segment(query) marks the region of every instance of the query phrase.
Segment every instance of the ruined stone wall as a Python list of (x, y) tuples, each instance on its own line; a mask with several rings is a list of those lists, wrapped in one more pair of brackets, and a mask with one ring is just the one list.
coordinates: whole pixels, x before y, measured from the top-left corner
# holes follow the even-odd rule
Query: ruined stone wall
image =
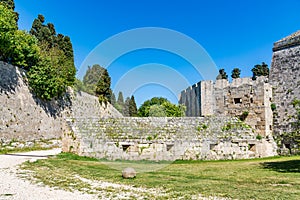
[(272, 92), (272, 88), (265, 77), (258, 77), (258, 79), (254, 81), (250, 78), (241, 78), (233, 79), (232, 83), (230, 83), (226, 80), (218, 80), (214, 83), (211, 81), (201, 81), (194, 86), (182, 91), (180, 101), (179, 103), (186, 105), (187, 109), (186, 116), (198, 116), (221, 115), (244, 118), (245, 122), (250, 125), (258, 131), (258, 134), (265, 136), (271, 135), (272, 131), (272, 117), (273, 119), (271, 108)]
[(272, 63), (270, 75), (270, 82), (273, 87), (273, 102), (276, 106), (276, 110), (274, 112), (274, 135), (278, 140), (281, 147), (285, 147), (291, 150), (300, 147), (292, 140), (288, 139), (291, 134), (295, 129), (293, 124), (296, 120), (296, 113), (295, 109), (292, 104), (293, 99), (300, 99), (300, 31), (295, 33), (275, 43), (274, 43)]
[[(0, 111), (0, 148), (6, 146), (16, 143), (21, 144), (27, 144), (29, 141), (29, 146), (33, 145), (31, 141), (56, 139), (61, 137), (64, 132), (69, 132), (69, 128), (66, 122), (65, 118), (73, 117), (75, 116), (99, 118), (108, 117), (118, 117), (123, 116), (110, 105), (106, 107), (100, 105), (98, 101), (97, 97), (92, 96), (85, 93), (75, 93), (70, 91), (62, 98), (58, 100), (49, 102), (44, 102), (37, 98), (30, 91), (26, 79), (25, 71), (21, 69), (6, 63), (0, 61), (0, 100), (1, 104)], [(12, 145), (16, 147), (20, 145)]]
[(63, 140), (63, 151), (76, 153), (80, 155), (90, 156), (98, 158), (104, 158), (112, 160), (118, 159), (127, 160), (165, 160), (188, 159), (235, 159), (259, 157), (271, 156), (276, 155), (276, 143), (270, 138), (257, 139), (255, 130), (239, 120), (226, 117), (188, 117), (184, 118), (122, 118), (106, 119), (76, 118), (69, 119), (69, 123), (73, 131), (64, 135)]

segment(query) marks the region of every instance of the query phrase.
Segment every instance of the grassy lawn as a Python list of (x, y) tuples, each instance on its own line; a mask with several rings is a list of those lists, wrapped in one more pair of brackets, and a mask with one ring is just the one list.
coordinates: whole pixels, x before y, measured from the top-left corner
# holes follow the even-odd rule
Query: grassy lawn
[[(236, 199), (300, 199), (300, 156), (275, 158), (248, 160), (224, 161), (177, 161), (158, 170), (143, 173), (139, 173), (135, 179), (122, 179), (120, 171), (109, 167), (96, 159), (81, 157), (75, 155), (63, 153), (55, 157), (46, 160), (42, 160), (32, 163), (27, 162), (23, 166), (24, 169), (34, 170), (33, 177), (47, 185), (68, 189), (76, 189), (94, 193), (98, 191), (88, 189), (91, 185), (77, 178), (78, 176), (86, 179), (104, 181), (149, 189), (156, 189), (160, 191), (159, 195), (141, 194), (150, 199), (154, 197), (163, 199), (170, 198), (184, 197), (186, 199), (197, 197), (196, 195), (224, 197)], [(152, 163), (140, 162), (141, 166), (146, 167)], [(110, 188), (105, 188), (113, 193), (118, 191), (118, 189)], [(98, 188), (99, 191), (104, 189)]]

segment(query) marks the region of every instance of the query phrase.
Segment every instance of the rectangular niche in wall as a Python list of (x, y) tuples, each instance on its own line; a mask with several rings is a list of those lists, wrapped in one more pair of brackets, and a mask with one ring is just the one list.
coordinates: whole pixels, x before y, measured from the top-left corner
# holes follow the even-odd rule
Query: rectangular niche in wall
[(237, 104), (241, 104), (242, 103), (242, 99), (240, 98), (234, 98), (234, 103)]
[(124, 152), (128, 150), (127, 149), (132, 145), (127, 144), (123, 144), (122, 147), (122, 148)]
[(166, 145), (167, 151), (170, 151), (171, 149), (174, 145), (175, 144), (168, 144)]
[(249, 150), (253, 152), (256, 152), (256, 145), (254, 144), (249, 144)]

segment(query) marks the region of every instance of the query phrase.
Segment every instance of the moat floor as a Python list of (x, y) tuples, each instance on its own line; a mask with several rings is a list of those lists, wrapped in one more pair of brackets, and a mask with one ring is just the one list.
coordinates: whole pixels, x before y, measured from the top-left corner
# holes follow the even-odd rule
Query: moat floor
[(25, 153), (21, 153), (5, 155), (0, 155), (0, 200), (33, 200), (48, 199), (55, 200), (53, 199), (62, 200), (76, 199), (80, 200), (83, 199), (87, 200), (92, 199), (98, 199), (95, 196), (87, 194), (83, 194), (79, 192), (70, 192), (62, 190), (54, 189), (46, 186), (34, 184), (29, 181), (25, 179), (26, 173), (23, 171), (18, 169), (18, 165), (26, 161), (34, 161), (37, 159), (44, 159), (51, 155), (56, 155), (62, 151), (59, 149), (52, 149), (54, 150), (40, 151), (36, 151)]

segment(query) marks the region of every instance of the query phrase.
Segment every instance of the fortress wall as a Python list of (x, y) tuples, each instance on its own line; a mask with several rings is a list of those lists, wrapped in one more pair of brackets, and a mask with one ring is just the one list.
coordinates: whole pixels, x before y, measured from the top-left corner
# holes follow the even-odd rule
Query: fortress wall
[(270, 75), (270, 81), (273, 87), (273, 102), (276, 106), (276, 110), (274, 112), (274, 134), (278, 139), (281, 143), (281, 146), (289, 148), (290, 150), (297, 146), (292, 140), (285, 140), (283, 135), (288, 135), (296, 129), (293, 124), (296, 120), (296, 113), (295, 109), (292, 104), (293, 99), (300, 99), (300, 31), (295, 33), (275, 43), (274, 43), (272, 63)]
[(113, 160), (119, 159), (126, 160), (158, 160), (195, 159), (207, 159), (211, 160), (218, 159), (235, 159), (259, 157), (271, 156), (276, 155), (276, 145), (273, 140), (267, 139), (257, 140), (255, 131), (242, 122), (234, 118), (222, 117), (196, 117), (174, 118), (128, 118), (95, 119), (89, 118), (75, 118), (68, 120), (73, 132), (64, 134), (63, 141), (63, 151), (76, 153), (80, 155), (102, 158)]
[(14, 141), (31, 141), (41, 139), (59, 138), (66, 127), (63, 123), (63, 119), (60, 115), (52, 116), (59, 108), (50, 105), (46, 106), (39, 100), (34, 97), (30, 91), (24, 77), (25, 77), (25, 71), (3, 62), (0, 62), (0, 100), (1, 104), (0, 111), (0, 144), (6, 144), (13, 140)]
[(63, 98), (49, 102), (42, 101), (34, 96), (31, 92), (27, 84), (25, 71), (17, 67), (0, 61), (0, 100), (1, 104), (0, 111), (0, 149), (8, 146), (13, 142), (18, 142), (24, 148), (23, 142), (42, 140), (58, 139), (62, 137), (63, 133), (70, 131), (65, 119), (68, 118), (77, 116), (98, 118), (109, 117), (121, 117), (122, 115), (109, 104), (105, 107), (100, 105), (97, 98), (83, 92), (79, 93), (76, 93), (70, 90), (68, 92)]
[[(186, 116), (199, 116), (222, 115), (234, 117), (240, 117), (246, 113), (249, 113), (246, 117), (245, 122), (257, 130), (257, 134), (264, 136), (268, 136), (271, 135), (272, 123), (273, 118), (270, 104), (272, 99), (272, 88), (265, 77), (259, 77), (254, 81), (250, 78), (240, 78), (234, 79), (231, 84), (226, 80), (216, 80), (216, 82), (210, 81), (202, 81), (196, 84), (201, 87), (199, 95), (197, 94), (199, 101), (193, 102), (199, 105), (190, 107), (190, 103), (185, 103), (193, 101), (186, 94), (192, 91), (196, 91), (197, 87), (193, 87), (182, 92), (182, 95), (186, 97), (186, 102), (178, 102), (185, 104), (187, 108)], [(194, 115), (196, 113), (200, 115)]]

